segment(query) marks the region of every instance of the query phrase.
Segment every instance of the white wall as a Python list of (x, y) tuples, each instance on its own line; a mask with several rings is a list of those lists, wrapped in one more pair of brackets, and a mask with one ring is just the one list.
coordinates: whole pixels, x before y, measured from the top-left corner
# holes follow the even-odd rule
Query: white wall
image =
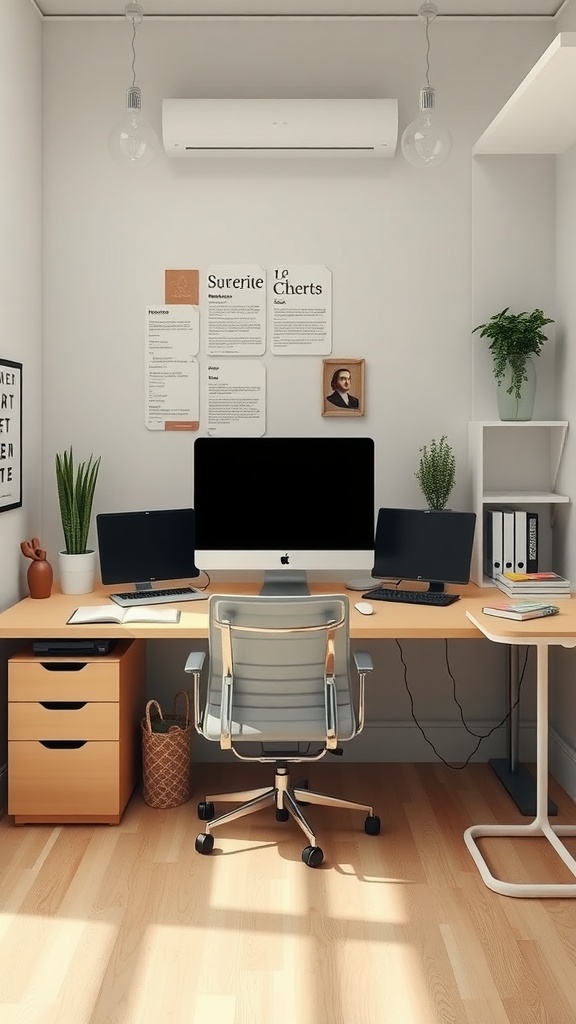
[[(279, 262), (327, 263), (334, 276), (334, 354), (367, 359), (367, 415), (353, 424), (320, 418), (320, 359), (266, 356), (269, 434), (368, 432), (378, 443), (378, 504), (422, 503), (415, 476), (420, 445), (446, 432), (459, 458), (454, 507), (467, 507), (466, 426), (471, 411), (470, 146), (549, 40), (548, 24), (435, 23), (432, 29), (431, 75), (438, 92), (438, 109), (454, 132), (454, 152), (447, 166), (428, 175), (410, 168), (400, 157), (384, 162), (169, 161), (163, 157), (135, 175), (114, 165), (106, 150), (106, 133), (122, 112), (124, 90), (130, 79), (129, 27), (124, 23), (62, 23), (45, 26), (45, 352), (47, 356), (44, 457), (48, 483), (45, 496), (46, 541), (54, 552), (61, 543), (52, 470), (54, 452), (73, 442), (80, 456), (93, 451), (103, 456), (96, 511), (190, 501), (192, 435), (148, 433), (143, 422), (143, 312), (147, 303), (162, 301), (165, 267), (203, 267), (212, 262), (259, 262), (270, 268)], [(165, 95), (373, 95), (398, 96), (402, 126), (414, 116), (424, 72), (424, 41), (421, 23), (199, 22), (170, 24), (144, 22), (137, 37), (137, 75), (148, 114), (160, 130), (160, 102)], [(496, 70), (486, 78), (487, 63)]]
[[(73, 443), (79, 458), (93, 452), (103, 457), (95, 511), (190, 503), (192, 492), (192, 434), (153, 434), (144, 427), (143, 329), (145, 305), (163, 300), (164, 268), (203, 267), (212, 262), (325, 263), (333, 271), (334, 354), (367, 359), (367, 415), (353, 424), (320, 416), (320, 359), (264, 356), (268, 385), (268, 434), (366, 432), (377, 440), (378, 504), (423, 504), (414, 476), (421, 444), (446, 432), (459, 460), (453, 508), (470, 507), (466, 425), (472, 413), (472, 145), (545, 48), (555, 31), (548, 22), (438, 22), (431, 28), (431, 81), (437, 90), (438, 110), (454, 134), (451, 161), (430, 174), (411, 169), (399, 155), (387, 162), (235, 161), (169, 162), (164, 156), (136, 174), (117, 167), (107, 155), (106, 134), (122, 113), (124, 90), (130, 83), (130, 29), (124, 22), (46, 23), (44, 84), (45, 284), (44, 534), (53, 558), (61, 542), (53, 474), (53, 453)], [(168, 23), (144, 21), (137, 35), (137, 75), (147, 114), (159, 131), (161, 99), (172, 96), (397, 96), (402, 127), (415, 116), (425, 68), (425, 42), (421, 22), (209, 21)], [(461, 730), (442, 645), (405, 644), (420, 717), (457, 736), (439, 748), (448, 756), (466, 756), (473, 745)], [(466, 713), (477, 723), (493, 724), (504, 712), (503, 653), (480, 640), (477, 647), (450, 645)], [(410, 710), (398, 648), (392, 644), (375, 646), (379, 697), (371, 699), (371, 720), (410, 724)], [(183, 649), (151, 644), (149, 686), (155, 695), (167, 695), (182, 686)], [(521, 246), (509, 271), (515, 294), (525, 272), (532, 276), (531, 254)], [(411, 750), (381, 750), (381, 756), (434, 757), (417, 737)], [(501, 731), (478, 756), (504, 752)], [(543, 294), (548, 297), (553, 268), (544, 263)]]
[[(41, 240), (41, 20), (29, 0), (4, 0), (0, 6), (0, 66), (2, 70), (2, 84), (0, 88), (0, 137), (2, 141), (2, 158), (0, 162), (0, 306), (2, 313), (0, 357), (23, 364), (23, 506), (0, 514), (0, 610), (8, 607), (22, 596), (27, 565), (20, 551), (20, 542), (37, 534), (42, 538), (41, 496), (42, 470), (41, 446), (42, 383), (41, 313), (42, 291)], [(5, 658), (14, 645), (0, 642), (0, 810), (4, 803), (5, 783), (2, 768), (6, 761), (6, 681)]]
[[(474, 315), (492, 312), (488, 292), (480, 303), (473, 285), (476, 274), (489, 281), (486, 252), (472, 267), (472, 145), (556, 33), (550, 22), (436, 22), (432, 28), (431, 80), (438, 90), (438, 109), (455, 136), (451, 162), (430, 175), (416, 172), (398, 157), (385, 163), (170, 163), (162, 157), (139, 175), (121, 170), (108, 158), (105, 136), (122, 111), (124, 91), (130, 80), (130, 28), (123, 22), (44, 23), (44, 151), (44, 390), (38, 325), (40, 294), (40, 26), (32, 4), (6, 0), (0, 10), (4, 71), (10, 86), (0, 102), (3, 137), (12, 141), (0, 172), (0, 191), (7, 223), (0, 242), (5, 313), (10, 319), (3, 355), (23, 361), (25, 370), (24, 508), (0, 515), (0, 599), (4, 607), (26, 592), (20, 539), (39, 533), (53, 561), (61, 542), (53, 474), (53, 453), (72, 443), (81, 458), (92, 450), (103, 458), (95, 510), (187, 503), (191, 495), (191, 435), (148, 433), (143, 424), (143, 312), (146, 304), (163, 300), (163, 269), (218, 261), (325, 262), (334, 274), (334, 355), (362, 357), (367, 360), (367, 416), (344, 428), (374, 435), (378, 452), (378, 503), (422, 503), (414, 477), (420, 444), (447, 432), (459, 458), (454, 507), (468, 505), (467, 422), (477, 400), (478, 370), (471, 386)], [(160, 130), (160, 107), (163, 96), (291, 96), (398, 96), (402, 128), (415, 114), (424, 68), (424, 40), (420, 22), (144, 22), (138, 34), (137, 76), (149, 116)], [(339, 433), (343, 422), (321, 420), (319, 405), (319, 361), (267, 356), (269, 433)], [(420, 717), (459, 737), (443, 753), (466, 756), (442, 645), (404, 644)], [(476, 647), (449, 645), (466, 711), (473, 722), (493, 723), (503, 711), (502, 654), (480, 640)], [(411, 722), (398, 647), (377, 645), (378, 699), (370, 711), (376, 721)], [(160, 644), (152, 647), (150, 686), (166, 695), (181, 686), (182, 651)], [(521, 245), (508, 272), (516, 295), (524, 275), (534, 274), (534, 257)], [(45, 485), (41, 520), (40, 414)], [(554, 273), (551, 265), (540, 282), (546, 296)], [(433, 756), (416, 742), (414, 756)], [(554, 189), (547, 181), (543, 209)], [(291, 393), (299, 395), (296, 418)]]

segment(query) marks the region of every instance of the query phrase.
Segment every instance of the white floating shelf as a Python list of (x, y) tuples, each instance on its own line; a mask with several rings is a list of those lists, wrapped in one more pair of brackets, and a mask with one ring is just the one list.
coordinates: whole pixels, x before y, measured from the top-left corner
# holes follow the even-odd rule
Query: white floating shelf
[(549, 504), (566, 503), (570, 501), (569, 496), (564, 495), (553, 492), (533, 491), (524, 491), (520, 492), (516, 491), (503, 492), (489, 491), (482, 496), (482, 500), (483, 504)]
[(565, 152), (576, 142), (576, 118), (574, 114), (574, 98), (576, 94), (576, 32), (563, 32), (558, 34), (550, 45), (478, 140), (473, 148), (473, 154), (557, 154)]

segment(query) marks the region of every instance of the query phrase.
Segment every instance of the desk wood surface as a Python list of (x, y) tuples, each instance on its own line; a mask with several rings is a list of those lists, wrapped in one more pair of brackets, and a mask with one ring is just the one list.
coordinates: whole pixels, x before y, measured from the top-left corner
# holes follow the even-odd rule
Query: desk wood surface
[[(44, 639), (69, 637), (162, 639), (167, 638), (206, 638), (208, 628), (207, 601), (185, 602), (173, 605), (182, 609), (179, 624), (134, 623), (130, 625), (100, 624), (73, 626), (66, 625), (67, 620), (77, 606), (105, 604), (113, 588), (101, 587), (87, 595), (62, 595), (56, 587), (49, 599), (26, 598), (0, 614), (0, 638)], [(415, 606), (373, 601), (374, 614), (368, 616), (360, 614), (354, 607), (354, 603), (363, 599), (360, 593), (346, 590), (342, 584), (326, 583), (310, 583), (311, 592), (345, 594), (350, 598), (351, 614), (351, 637), (366, 639), (399, 638), (479, 638), (478, 626), (466, 613), (489, 621), (489, 616), (481, 616), (482, 604), (504, 600), (501, 592), (495, 589), (480, 588), (473, 584), (448, 588), (462, 595), (460, 600), (446, 607)], [(562, 614), (553, 618), (537, 620), (539, 630), (570, 629), (576, 637), (576, 600), (561, 600)], [(206, 593), (207, 599), (211, 593), (238, 594), (257, 594), (260, 586), (256, 583), (219, 583), (213, 583)], [(516, 627), (528, 627), (527, 632), (534, 633), (534, 622), (519, 623), (493, 619), (489, 624), (516, 632)]]
[[(495, 642), (521, 645), (540, 643), (547, 645), (556, 645), (569, 647), (576, 646), (576, 594), (569, 599), (560, 599), (556, 603), (551, 595), (549, 604), (556, 604), (560, 611), (557, 615), (519, 621), (488, 615), (482, 612), (482, 605), (492, 603), (484, 600), (477, 606), (469, 605), (466, 610), (467, 616), (484, 634), (487, 638)], [(499, 599), (498, 603), (505, 603)]]

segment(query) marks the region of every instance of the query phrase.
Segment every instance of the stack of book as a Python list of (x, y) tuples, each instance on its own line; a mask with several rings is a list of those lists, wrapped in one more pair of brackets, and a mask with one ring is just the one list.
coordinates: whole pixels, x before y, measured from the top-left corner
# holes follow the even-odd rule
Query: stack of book
[(548, 604), (533, 602), (514, 602), (516, 603), (488, 605), (483, 607), (482, 610), (485, 614), (512, 619), (518, 621), (524, 621), (536, 618), (549, 616), (558, 614), (560, 610), (557, 606)]
[(530, 573), (508, 572), (497, 574), (495, 578), (496, 586), (509, 597), (523, 601), (540, 601), (552, 599), (555, 601), (560, 598), (571, 598), (571, 581), (550, 570), (549, 572), (534, 572)]

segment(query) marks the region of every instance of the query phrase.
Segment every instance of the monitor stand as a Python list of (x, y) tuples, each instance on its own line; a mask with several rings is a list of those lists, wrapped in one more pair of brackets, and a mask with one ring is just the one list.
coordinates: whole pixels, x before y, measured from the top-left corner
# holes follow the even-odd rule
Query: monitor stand
[(289, 571), (277, 570), (267, 570), (264, 574), (264, 580), (260, 592), (260, 596), (294, 596), (298, 597), (311, 595), (308, 586), (306, 572), (298, 570)]
[(367, 577), (363, 579), (359, 578), (345, 581), (344, 585), (346, 589), (354, 591), (361, 591), (365, 592), (369, 590), (374, 589), (386, 582), (382, 578), (376, 577)]
[(440, 581), (430, 581), (428, 589), (429, 592), (439, 593), (443, 593), (445, 589), (444, 582)]

